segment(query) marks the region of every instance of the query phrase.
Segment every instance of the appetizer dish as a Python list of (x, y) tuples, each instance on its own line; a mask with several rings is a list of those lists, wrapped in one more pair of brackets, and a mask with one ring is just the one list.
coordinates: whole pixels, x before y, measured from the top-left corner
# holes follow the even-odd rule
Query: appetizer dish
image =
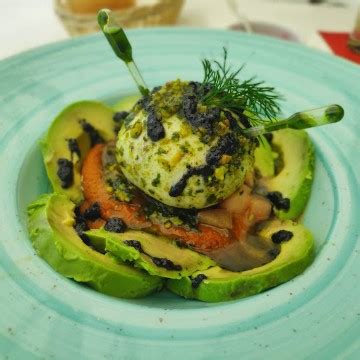
[(109, 295), (124, 298), (142, 297), (165, 288), (183, 297), (210, 302), (226, 301), (252, 295), (286, 282), (304, 271), (312, 262), (314, 255), (313, 235), (299, 221), (310, 195), (315, 163), (314, 147), (304, 128), (336, 122), (343, 117), (343, 109), (337, 105), (295, 114), (286, 120), (278, 120), (280, 96), (274, 89), (255, 79), (241, 80), (241, 69), (230, 68), (225, 49), (222, 61), (203, 60), (204, 75), (201, 82), (176, 79), (148, 90), (133, 61), (131, 47), (122, 29), (109, 24), (109, 12), (100, 11), (99, 23), (116, 54), (125, 62), (137, 83), (141, 96), (129, 96), (112, 107), (96, 101), (82, 101), (69, 105), (55, 118), (41, 143), (44, 162), (53, 193), (43, 195), (28, 206), (28, 224), (31, 241), (38, 254), (59, 273)]

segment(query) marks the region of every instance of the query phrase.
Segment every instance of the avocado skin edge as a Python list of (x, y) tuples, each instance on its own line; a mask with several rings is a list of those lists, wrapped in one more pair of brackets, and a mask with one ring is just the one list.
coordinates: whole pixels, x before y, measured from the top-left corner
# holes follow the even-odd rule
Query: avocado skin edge
[[(129, 230), (123, 233), (114, 233), (108, 232), (103, 229), (93, 229), (86, 232), (90, 242), (95, 247), (106, 250), (116, 258), (126, 261), (131, 261), (135, 267), (141, 268), (151, 275), (160, 276), (164, 278), (168, 278), (179, 279), (185, 276), (189, 276), (195, 272), (208, 269), (208, 268), (217, 264), (206, 256), (186, 248), (179, 248), (172, 239), (138, 230)], [(155, 265), (151, 259), (153, 257), (170, 259), (173, 263), (181, 266), (182, 270), (171, 270)], [(124, 244), (124, 240), (136, 240), (142, 245), (142, 252), (130, 246)]]
[[(293, 239), (281, 244), (281, 251), (287, 253), (288, 257), (287, 261), (281, 261), (280, 264), (276, 265), (281, 254), (275, 259), (269, 263), (257, 268), (243, 272), (235, 273), (216, 267), (200, 273), (209, 276), (200, 285), (197, 289), (192, 289), (191, 279), (187, 277), (177, 280), (168, 280), (166, 285), (169, 290), (179, 295), (189, 299), (197, 299), (206, 302), (216, 302), (229, 301), (246, 297), (257, 294), (265, 290), (272, 288), (288, 281), (303, 272), (312, 262), (314, 258), (314, 241), (311, 233), (301, 225), (288, 221), (282, 222), (275, 220), (261, 233), (265, 236), (269, 236), (279, 230), (285, 229), (290, 231), (297, 227), (301, 230), (300, 237), (295, 238), (295, 233)], [(211, 278), (211, 270), (214, 274), (218, 272), (229, 276), (222, 278)], [(294, 241), (300, 242), (300, 249), (296, 252), (296, 247)], [(291, 251), (291, 247), (295, 247), (294, 252)]]
[[(83, 195), (81, 189), (81, 177), (80, 172), (81, 164), (90, 147), (89, 145), (85, 153), (81, 153), (81, 157), (78, 162), (74, 163), (74, 180), (72, 185), (67, 188), (62, 188), (61, 183), (57, 175), (57, 161), (60, 157), (70, 159), (70, 152), (68, 148), (66, 139), (71, 138), (78, 140), (78, 137), (82, 138), (87, 137), (78, 120), (85, 119), (92, 125), (93, 125), (106, 142), (115, 139), (114, 126), (115, 124), (113, 120), (114, 110), (101, 102), (88, 100), (82, 100), (73, 103), (64, 108), (54, 119), (46, 133), (40, 141), (40, 146), (46, 171), (54, 192), (66, 195), (73, 201), (78, 204), (83, 200)], [(66, 132), (67, 136), (58, 135)]]
[(307, 174), (304, 178), (302, 184), (300, 188), (296, 194), (291, 200), (291, 205), (289, 211), (280, 210), (275, 210), (275, 213), (278, 218), (284, 220), (292, 220), (298, 218), (303, 212), (306, 206), (310, 196), (313, 181), (313, 177), (315, 166), (315, 153), (314, 148), (309, 138), (308, 139), (308, 150), (307, 155), (308, 161), (307, 170)]
[[(278, 191), (282, 193), (284, 197), (288, 197), (290, 200), (290, 209), (287, 211), (274, 209), (274, 212), (277, 217), (282, 220), (293, 220), (299, 217), (303, 212), (310, 197), (314, 174), (315, 164), (315, 152), (314, 147), (306, 131), (289, 129), (275, 131), (273, 142), (282, 148), (287, 146), (280, 146), (285, 145), (285, 141), (293, 142), (296, 141), (302, 141), (305, 150), (303, 155), (299, 160), (303, 162), (301, 170), (298, 174), (298, 178), (299, 182), (295, 188), (291, 189), (291, 194), (287, 194), (287, 190), (289, 190), (288, 184), (277, 184), (279, 177), (282, 177), (285, 170), (280, 171), (280, 173), (274, 177), (266, 179), (264, 182), (265, 187), (270, 191)], [(287, 168), (290, 166), (287, 163)]]
[[(107, 256), (99, 253), (84, 244), (72, 227), (74, 214), (73, 213), (74, 205), (66, 196), (54, 193), (42, 195), (28, 206), (28, 227), (32, 244), (39, 256), (43, 258), (55, 271), (78, 282), (85, 283), (99, 292), (109, 295), (122, 298), (136, 298), (143, 297), (162, 288), (163, 282), (161, 278), (149, 275), (128, 265), (118, 262)], [(63, 235), (56, 226), (65, 230)], [(49, 221), (51, 217), (55, 219)]]

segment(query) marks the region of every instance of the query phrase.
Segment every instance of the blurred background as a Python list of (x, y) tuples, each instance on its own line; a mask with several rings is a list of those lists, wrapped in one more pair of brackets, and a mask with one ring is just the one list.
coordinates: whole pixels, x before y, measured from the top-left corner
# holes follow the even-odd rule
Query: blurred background
[(126, 28), (144, 28), (152, 26), (183, 26), (228, 29), (262, 34), (300, 43), (314, 48), (341, 56), (360, 64), (360, 56), (356, 52), (360, 52), (360, 0), (0, 0), (0, 59), (34, 47), (57, 41), (98, 31), (96, 16), (98, 9), (105, 7), (113, 10), (119, 23)]

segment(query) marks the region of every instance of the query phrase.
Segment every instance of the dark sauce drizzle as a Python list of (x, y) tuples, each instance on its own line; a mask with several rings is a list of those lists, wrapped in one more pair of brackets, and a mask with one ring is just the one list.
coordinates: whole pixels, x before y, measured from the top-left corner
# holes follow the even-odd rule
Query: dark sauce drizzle
[(147, 123), (147, 134), (150, 139), (155, 142), (165, 137), (165, 130), (163, 125), (161, 121), (161, 118), (156, 112), (153, 108), (150, 108), (148, 112)]
[(197, 289), (199, 287), (203, 280), (207, 279), (207, 276), (204, 274), (198, 274), (196, 277), (191, 279), (191, 284), (193, 289)]
[(86, 222), (86, 221), (85, 217), (81, 214), (80, 209), (79, 207), (76, 207), (74, 213), (75, 211), (75, 220), (74, 229), (78, 235), (86, 245), (90, 245), (90, 241), (86, 234), (84, 232), (88, 230), (89, 230), (89, 228)]
[(61, 187), (64, 189), (69, 188), (73, 183), (74, 174), (73, 167), (73, 163), (69, 160), (64, 158), (60, 158), (57, 162), (58, 167), (57, 174), (61, 182)]
[(121, 233), (126, 231), (127, 229), (127, 227), (123, 220), (117, 217), (111, 217), (113, 218), (108, 219), (104, 227), (105, 230), (110, 232)]
[(124, 240), (123, 243), (128, 246), (135, 248), (137, 251), (142, 252), (143, 252), (142, 246), (140, 241), (136, 240)]
[(147, 123), (147, 134), (150, 139), (155, 142), (165, 137), (165, 130), (163, 125), (161, 121), (162, 120), (160, 116), (156, 112), (155, 108), (151, 105), (151, 98), (148, 96), (146, 96), (142, 98), (137, 102), (137, 105), (141, 107), (148, 112)]
[(210, 108), (207, 112), (201, 113), (197, 112), (198, 99), (196, 95), (185, 95), (183, 99), (182, 110), (183, 114), (186, 119), (195, 130), (200, 128), (204, 129), (208, 135), (213, 135), (214, 131), (215, 123), (219, 120), (220, 116), (220, 109), (216, 107)]
[[(74, 179), (73, 160), (73, 154), (77, 154), (79, 158), (81, 155), (81, 153), (79, 145), (76, 139), (71, 138), (67, 140), (68, 148), (70, 152), (71, 160), (63, 158), (59, 158), (57, 162), (58, 168), (57, 175), (61, 182), (61, 187), (65, 189), (70, 187), (73, 183)], [(83, 130), (88, 134), (90, 141), (91, 147), (99, 143), (104, 143), (104, 140), (96, 129), (84, 119), (80, 119), (79, 122)]]
[(216, 166), (220, 160), (223, 155), (234, 155), (239, 148), (239, 144), (238, 140), (234, 134), (229, 133), (219, 139), (218, 143), (210, 149), (206, 157), (206, 164), (196, 167), (189, 167), (185, 173), (180, 179), (180, 180), (171, 187), (169, 193), (170, 196), (175, 197), (180, 196), (183, 192), (187, 184), (189, 178), (195, 175), (202, 176), (206, 178), (210, 176), (214, 173)]
[(88, 220), (93, 221), (100, 218), (101, 216), (101, 210), (100, 206), (98, 202), (94, 202), (91, 206), (84, 211), (83, 216), (86, 220)]
[(117, 135), (120, 129), (122, 124), (128, 116), (129, 114), (129, 112), (125, 111), (119, 111), (121, 112), (116, 112), (113, 117), (113, 121), (115, 122), (114, 131), (115, 134)]
[(117, 123), (121, 123), (123, 119), (124, 120), (129, 114), (129, 112), (125, 111), (119, 111), (121, 112), (116, 112), (113, 117), (113, 121)]
[(198, 223), (197, 216), (197, 209), (185, 209), (173, 207), (162, 203), (151, 197), (141, 192), (144, 202), (144, 212), (148, 217), (154, 213), (158, 213), (167, 218), (178, 217), (183, 223), (187, 225), (191, 228), (197, 228)]
[(135, 248), (138, 251), (145, 254), (150, 257), (152, 261), (156, 266), (164, 268), (167, 270), (172, 271), (181, 271), (182, 269), (181, 265), (175, 264), (170, 260), (165, 258), (154, 257), (144, 252), (140, 241), (136, 240), (125, 240), (122, 242), (128, 246)]
[(267, 198), (269, 199), (276, 209), (288, 211), (290, 208), (290, 199), (288, 198), (283, 197), (282, 193), (281, 193), (278, 191), (273, 191), (275, 192), (270, 192), (267, 194)]
[(285, 241), (289, 241), (293, 236), (293, 234), (291, 231), (283, 230), (279, 230), (279, 231), (273, 234), (272, 234), (271, 238), (272, 240), (275, 244), (279, 244)]
[(79, 121), (82, 128), (88, 135), (90, 140), (91, 147), (92, 147), (97, 144), (106, 142), (104, 140), (96, 129), (89, 123), (84, 119), (82, 119)]
[(172, 271), (181, 271), (182, 269), (181, 265), (175, 264), (170, 260), (165, 258), (151, 257), (152, 261), (156, 266), (164, 268), (167, 270)]
[(76, 154), (79, 158), (81, 157), (81, 153), (79, 145), (77, 140), (72, 138), (68, 139), (67, 140), (68, 144), (68, 148), (70, 152), (71, 156), (71, 159), (73, 159), (73, 154)]

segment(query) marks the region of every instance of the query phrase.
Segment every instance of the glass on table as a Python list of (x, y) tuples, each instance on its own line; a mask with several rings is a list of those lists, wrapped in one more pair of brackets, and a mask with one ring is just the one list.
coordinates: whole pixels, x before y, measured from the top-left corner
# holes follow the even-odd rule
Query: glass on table
[(350, 34), (348, 44), (351, 49), (355, 52), (360, 53), (360, 7), (359, 7), (357, 16), (353, 30)]
[(96, 32), (100, 30), (97, 21), (97, 13), (99, 9), (104, 8), (112, 9), (116, 21), (126, 28), (135, 28), (164, 25), (171, 25), (175, 23), (185, 0), (53, 0), (54, 4), (55, 12), (62, 22), (67, 31), (73, 36)]
[(60, 2), (66, 5), (75, 13), (81, 14), (96, 13), (102, 8), (107, 8), (115, 10), (129, 7), (134, 5), (135, 1), (133, 0), (75, 0), (60, 0)]
[[(234, 24), (229, 27), (231, 30), (244, 31), (249, 33), (253, 33), (271, 36), (282, 39), (296, 42), (300, 42), (298, 35), (291, 30), (280, 24), (264, 21), (254, 21), (250, 20), (246, 13), (246, 5), (251, 2), (248, 0), (227, 0), (227, 4), (233, 14), (237, 19), (238, 22)], [(257, 0), (256, 2), (260, 9), (262, 5), (267, 3), (268, 5), (273, 2), (269, 0)], [(252, 7), (256, 4), (251, 1)]]

